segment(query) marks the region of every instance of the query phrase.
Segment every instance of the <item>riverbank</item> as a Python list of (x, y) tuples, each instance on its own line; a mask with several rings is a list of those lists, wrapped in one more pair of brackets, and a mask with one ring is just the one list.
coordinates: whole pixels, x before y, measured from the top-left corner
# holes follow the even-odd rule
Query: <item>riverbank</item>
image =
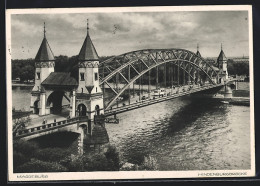
[(215, 98), (213, 99), (217, 99), (223, 102), (224, 103), (233, 105), (246, 106), (250, 106), (250, 98), (248, 97), (234, 97), (226, 98), (222, 97), (224, 98)]
[(248, 97), (234, 97), (232, 98), (226, 98), (226, 101), (230, 102), (228, 103), (234, 105), (246, 106), (250, 106), (250, 98)]
[(233, 90), (232, 92), (232, 96), (235, 97), (249, 97), (250, 95), (250, 91), (248, 90)]
[(12, 83), (12, 87), (33, 87), (34, 85), (35, 84), (30, 84), (16, 83)]

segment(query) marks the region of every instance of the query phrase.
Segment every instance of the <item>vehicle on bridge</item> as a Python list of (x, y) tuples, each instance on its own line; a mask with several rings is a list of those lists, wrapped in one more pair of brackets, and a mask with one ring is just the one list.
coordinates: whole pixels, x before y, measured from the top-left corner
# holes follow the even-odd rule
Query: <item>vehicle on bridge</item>
[(116, 99), (119, 101), (123, 100), (124, 98), (120, 96)]
[(158, 97), (166, 95), (165, 89), (162, 88), (154, 90), (154, 96), (160, 96)]

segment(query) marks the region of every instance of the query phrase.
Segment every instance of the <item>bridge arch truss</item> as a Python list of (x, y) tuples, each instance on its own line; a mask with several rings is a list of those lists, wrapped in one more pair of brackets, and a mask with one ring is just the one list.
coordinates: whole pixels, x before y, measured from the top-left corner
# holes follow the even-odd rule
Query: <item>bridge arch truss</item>
[[(213, 66), (201, 57), (190, 51), (182, 49), (148, 49), (146, 50), (140, 50), (127, 53), (117, 56), (115, 56), (100, 63), (99, 69), (100, 75), (100, 84), (104, 88), (106, 84), (115, 94), (115, 95), (109, 102), (106, 107), (107, 110), (118, 98), (121, 95), (135, 82), (140, 80), (144, 75), (149, 73), (148, 77), (150, 82), (151, 75), (150, 74), (152, 70), (157, 68), (157, 72), (159, 66), (165, 65), (165, 71), (164, 76), (165, 82), (168, 77), (166, 77), (166, 72), (168, 69), (170, 75), (175, 77), (179, 81), (180, 76), (179, 69), (182, 69), (184, 77), (186, 73), (189, 80), (191, 79), (195, 80), (195, 74), (201, 74), (212, 84), (216, 84), (216, 79), (218, 79), (218, 75)], [(120, 82), (124, 82), (123, 88), (114, 87), (110, 84), (112, 83), (117, 86), (120, 78)], [(178, 73), (170, 68), (167, 69), (166, 65), (171, 65), (177, 67)]]

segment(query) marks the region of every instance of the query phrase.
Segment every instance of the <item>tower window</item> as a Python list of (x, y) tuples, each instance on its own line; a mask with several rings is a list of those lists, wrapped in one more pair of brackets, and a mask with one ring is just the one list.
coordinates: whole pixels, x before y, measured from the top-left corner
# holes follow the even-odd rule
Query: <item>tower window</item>
[(82, 81), (86, 80), (84, 78), (84, 73), (80, 73), (80, 80)]
[(38, 81), (40, 78), (40, 72), (37, 72), (36, 74), (37, 76)]
[(99, 80), (98, 79), (98, 73), (95, 73), (95, 81)]

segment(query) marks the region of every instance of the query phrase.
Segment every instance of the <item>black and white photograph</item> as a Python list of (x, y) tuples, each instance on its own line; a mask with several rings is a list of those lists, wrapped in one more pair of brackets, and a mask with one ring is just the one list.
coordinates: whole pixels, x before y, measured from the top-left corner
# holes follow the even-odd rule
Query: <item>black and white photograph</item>
[(252, 6), (234, 6), (190, 6), (98, 8), (8, 9), (6, 13), (6, 53), (8, 129), (8, 181), (89, 180), (171, 178), (246, 177), (255, 176), (253, 57)]

